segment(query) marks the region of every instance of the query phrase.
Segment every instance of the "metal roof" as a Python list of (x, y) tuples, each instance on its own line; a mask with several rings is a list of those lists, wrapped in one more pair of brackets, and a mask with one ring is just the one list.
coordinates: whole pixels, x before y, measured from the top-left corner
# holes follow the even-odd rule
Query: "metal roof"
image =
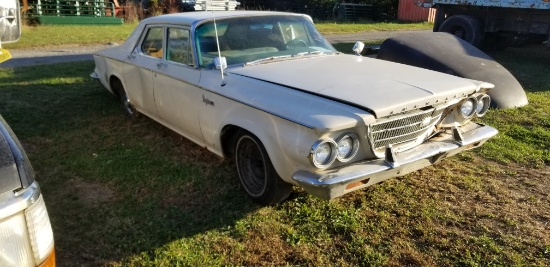
[(190, 26), (201, 21), (210, 20), (215, 16), (216, 19), (221, 19), (241, 17), (266, 16), (278, 15), (293, 16), (299, 16), (306, 17), (311, 20), (311, 19), (308, 15), (293, 13), (284, 12), (262, 11), (200, 11), (198, 12), (187, 12), (163, 15), (153, 17), (145, 19), (140, 23), (145, 24), (169, 24), (188, 25)]

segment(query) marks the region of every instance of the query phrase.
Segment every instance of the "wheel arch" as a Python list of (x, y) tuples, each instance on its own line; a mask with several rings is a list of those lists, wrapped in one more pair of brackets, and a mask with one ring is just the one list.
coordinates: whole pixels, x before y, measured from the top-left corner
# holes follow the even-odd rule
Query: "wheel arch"
[[(252, 116), (250, 112), (246, 113), (231, 114), (221, 128), (219, 139), (221, 151), (225, 157), (232, 158), (236, 142), (239, 135), (244, 132), (248, 132), (258, 138), (266, 150), (275, 170), (279, 176), (288, 183), (296, 184), (291, 177), (297, 166), (294, 162), (297, 160), (306, 163), (308, 158), (297, 155), (296, 150), (292, 150), (288, 147), (295, 145), (290, 143), (288, 134), (291, 134), (298, 127), (304, 127), (295, 123), (267, 114), (262, 114), (256, 113)], [(305, 140), (302, 134), (297, 134), (292, 137), (294, 143), (299, 143)]]
[[(109, 90), (115, 95), (119, 96), (120, 94), (120, 90), (124, 90), (124, 84), (122, 80), (119, 76), (115, 74), (111, 74), (109, 77), (109, 81), (108, 82), (109, 86)], [(120, 82), (120, 85), (117, 85), (116, 83), (117, 81)]]

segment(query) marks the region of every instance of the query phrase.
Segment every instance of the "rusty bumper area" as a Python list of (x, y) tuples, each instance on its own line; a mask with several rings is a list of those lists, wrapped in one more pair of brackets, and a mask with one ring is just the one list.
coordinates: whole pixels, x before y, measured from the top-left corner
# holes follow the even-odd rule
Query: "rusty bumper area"
[(299, 171), (293, 174), (292, 178), (310, 194), (320, 198), (329, 200), (353, 191), (378, 183), (390, 178), (401, 176), (428, 166), (434, 164), (442, 159), (460, 152), (480, 146), (490, 138), (496, 135), (498, 131), (492, 127), (479, 124), (475, 124), (474, 128), (462, 133), (457, 129), (451, 130), (420, 145), (412, 149), (397, 154), (388, 149), (385, 159), (378, 159), (358, 162), (342, 168), (315, 173), (304, 171)]

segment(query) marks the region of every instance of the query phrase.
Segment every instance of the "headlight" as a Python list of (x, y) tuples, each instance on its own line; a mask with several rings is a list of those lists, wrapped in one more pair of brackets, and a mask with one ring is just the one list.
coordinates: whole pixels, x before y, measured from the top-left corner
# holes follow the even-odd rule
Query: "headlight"
[(337, 156), (338, 160), (342, 162), (346, 162), (350, 160), (354, 157), (358, 150), (359, 146), (358, 138), (354, 135), (350, 134), (349, 134), (342, 136), (337, 142)]
[(462, 117), (466, 118), (470, 118), (475, 114), (476, 110), (477, 102), (478, 102), (476, 98), (469, 98), (462, 102), (462, 103), (459, 108), (460, 113)]
[(326, 140), (321, 140), (316, 142), (312, 148), (310, 153), (310, 157), (313, 165), (318, 168), (327, 168), (333, 163), (336, 158), (337, 153), (336, 150), (336, 145), (334, 141)]
[(485, 94), (483, 95), (478, 96), (477, 100), (476, 113), (478, 117), (480, 117), (484, 116), (487, 112), (489, 108), (491, 100), (489, 96)]

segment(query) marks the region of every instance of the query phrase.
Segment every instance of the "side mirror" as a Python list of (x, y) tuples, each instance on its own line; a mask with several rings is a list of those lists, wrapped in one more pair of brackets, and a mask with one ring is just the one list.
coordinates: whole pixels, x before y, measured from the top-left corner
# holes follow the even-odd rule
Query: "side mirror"
[(356, 53), (355, 54), (360, 56), (365, 46), (365, 44), (363, 42), (357, 41), (354, 46), (353, 45), (352, 51)]
[(3, 43), (12, 43), (18, 41), (20, 37), (21, 33), (21, 21), (19, 9), (19, 0), (2, 0), (0, 3), (0, 45)]
[(216, 69), (221, 70), (225, 70), (227, 67), (227, 62), (225, 57), (217, 57), (213, 59), (214, 63)]

